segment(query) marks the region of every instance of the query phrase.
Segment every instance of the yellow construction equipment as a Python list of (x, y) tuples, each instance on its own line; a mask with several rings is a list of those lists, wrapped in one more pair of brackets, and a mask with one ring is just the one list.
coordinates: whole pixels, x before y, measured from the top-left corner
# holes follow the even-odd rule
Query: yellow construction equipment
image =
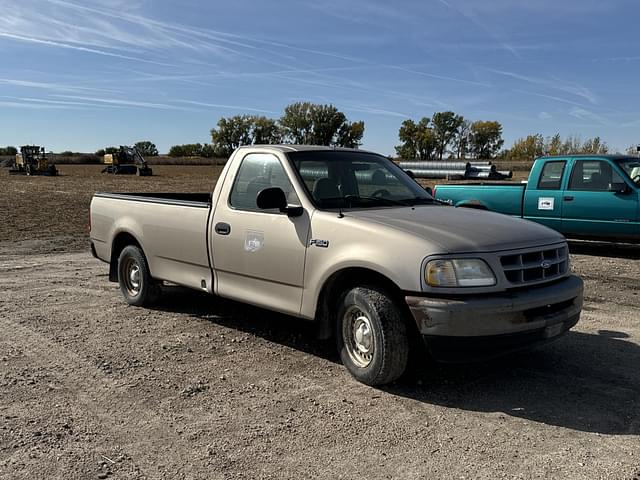
[(20, 146), (20, 153), (16, 154), (15, 162), (13, 167), (9, 173), (16, 175), (16, 174), (37, 175), (56, 176), (58, 172), (50, 157), (52, 156), (46, 153), (44, 147), (33, 145)]
[(135, 174), (139, 176), (152, 176), (152, 170), (147, 164), (145, 159), (136, 147), (120, 146), (118, 151), (109, 154), (105, 154), (103, 158), (103, 162), (106, 166), (101, 173), (122, 174)]

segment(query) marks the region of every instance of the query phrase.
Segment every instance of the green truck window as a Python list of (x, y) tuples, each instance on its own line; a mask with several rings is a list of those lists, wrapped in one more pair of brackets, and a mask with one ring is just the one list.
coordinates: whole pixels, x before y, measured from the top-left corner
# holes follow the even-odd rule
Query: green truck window
[(562, 179), (566, 163), (566, 161), (551, 161), (544, 164), (538, 184), (538, 190), (560, 190)]
[(609, 191), (613, 188), (619, 188), (624, 185), (624, 181), (618, 173), (613, 171), (612, 167), (608, 162), (595, 160), (581, 160), (576, 162), (570, 179), (569, 190), (586, 191)]

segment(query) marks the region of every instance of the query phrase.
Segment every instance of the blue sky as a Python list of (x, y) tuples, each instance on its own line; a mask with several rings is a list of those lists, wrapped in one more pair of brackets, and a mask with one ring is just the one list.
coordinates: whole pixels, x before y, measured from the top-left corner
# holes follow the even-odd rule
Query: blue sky
[(640, 33), (640, 6), (636, 0), (422, 0), (393, 2), (373, 0), (239, 0), (229, 1), (103, 0), (0, 0), (0, 145), (41, 144), (54, 151), (88, 151), (149, 138), (164, 152), (173, 144), (209, 141), (209, 131), (221, 116), (258, 113), (277, 118), (288, 103), (302, 100), (335, 104), (352, 120), (366, 121), (364, 148), (392, 154), (401, 121), (430, 115), (435, 111), (452, 110), (472, 120), (498, 120), (503, 124), (506, 145), (529, 133), (599, 136), (620, 151), (640, 141)]

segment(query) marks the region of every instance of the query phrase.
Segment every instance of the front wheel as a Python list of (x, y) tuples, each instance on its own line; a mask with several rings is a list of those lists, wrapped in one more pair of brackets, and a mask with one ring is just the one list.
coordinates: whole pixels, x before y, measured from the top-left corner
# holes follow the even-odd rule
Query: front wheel
[(156, 301), (159, 294), (159, 287), (151, 276), (146, 258), (140, 248), (136, 246), (130, 245), (122, 250), (118, 260), (118, 281), (122, 293), (128, 303), (135, 306), (147, 306), (152, 304)]
[(409, 347), (406, 325), (403, 318), (401, 309), (388, 293), (375, 287), (355, 287), (344, 294), (339, 306), (336, 336), (341, 359), (344, 365), (357, 380), (368, 385), (375, 386), (390, 383), (400, 377), (405, 370), (408, 361)]

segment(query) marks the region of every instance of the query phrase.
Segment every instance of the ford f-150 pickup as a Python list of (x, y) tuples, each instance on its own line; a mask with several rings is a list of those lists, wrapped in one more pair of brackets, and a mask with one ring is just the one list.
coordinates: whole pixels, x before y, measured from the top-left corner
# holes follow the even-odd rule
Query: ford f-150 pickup
[(578, 156), (544, 157), (536, 160), (526, 184), (501, 183), (497, 184), (466, 184), (436, 185), (435, 198), (453, 205), (484, 209), (532, 220), (550, 227), (570, 238), (640, 242), (640, 159), (626, 156), (604, 156), (584, 155)]
[(583, 303), (583, 282), (570, 271), (567, 243), (560, 234), (537, 224), (494, 213), (454, 208), (440, 204), (395, 164), (383, 156), (359, 150), (287, 145), (240, 147), (228, 161), (211, 193), (155, 194), (96, 193), (90, 207), (90, 238), (93, 255), (109, 264), (109, 279), (117, 282), (127, 303), (137, 306), (150, 305), (157, 297), (165, 281), (317, 322), (319, 338), (335, 336), (342, 361), (356, 379), (370, 385), (388, 384), (404, 372), (413, 338), (423, 338), (433, 358), (448, 361), (491, 356), (555, 339), (577, 323)]

